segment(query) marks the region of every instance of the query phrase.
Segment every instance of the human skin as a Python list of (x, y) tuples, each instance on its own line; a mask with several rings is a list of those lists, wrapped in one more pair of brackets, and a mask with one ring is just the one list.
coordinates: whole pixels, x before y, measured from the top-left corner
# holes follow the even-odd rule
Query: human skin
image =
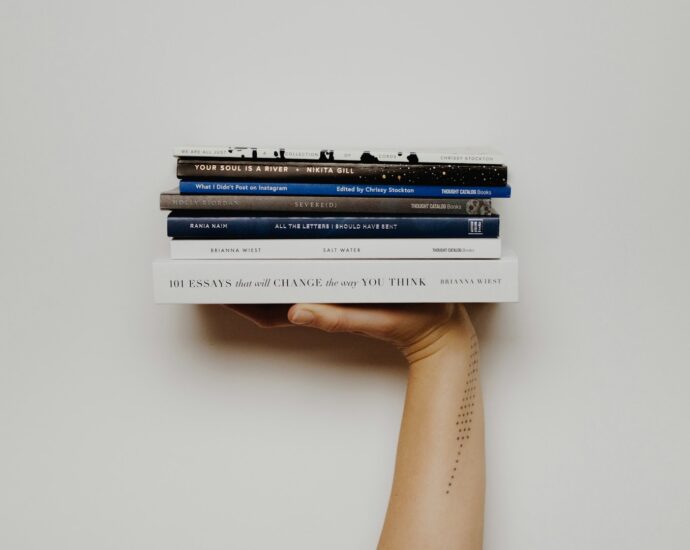
[(228, 307), (262, 327), (307, 326), (330, 332), (350, 332), (386, 341), (397, 347), (408, 362), (408, 383), (398, 444), (393, 484), (386, 515), (378, 546), (379, 550), (456, 549), (478, 549), (482, 547), (485, 479), (483, 407), (479, 379), (479, 354), (476, 334), (464, 306), (452, 304), (338, 305), (316, 304), (296, 304), (292, 306), (273, 306), (241, 305)]

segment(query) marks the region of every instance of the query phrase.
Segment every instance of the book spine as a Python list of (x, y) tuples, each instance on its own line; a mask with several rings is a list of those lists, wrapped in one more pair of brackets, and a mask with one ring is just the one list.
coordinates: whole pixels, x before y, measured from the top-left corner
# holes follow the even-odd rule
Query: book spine
[(325, 199), (317, 196), (280, 196), (258, 195), (182, 195), (178, 193), (160, 193), (160, 209), (165, 210), (214, 210), (247, 211), (310, 212), (371, 213), (394, 214), (457, 215), (488, 215), (492, 213), (491, 199), (423, 199), (360, 197), (333, 197)]
[(394, 240), (382, 239), (290, 239), (270, 240), (171, 239), (170, 250), (172, 259), (372, 259), (423, 259), (462, 259), (501, 258), (501, 242), (499, 238), (485, 238), (483, 239), (398, 239)]
[(518, 300), (518, 262), (512, 254), (497, 260), (306, 260), (216, 260), (158, 260), (153, 263), (154, 296), (157, 303), (219, 304), (262, 303), (361, 303), (513, 302)]
[(421, 185), (365, 185), (322, 183), (268, 183), (248, 182), (196, 181), (181, 180), (179, 184), (179, 191), (183, 194), (231, 194), (254, 195), (300, 195), (346, 197), (404, 197), (427, 198), (507, 198), (511, 195), (511, 186), (489, 187), (472, 187)]
[(198, 179), (213, 179), (274, 182), (318, 182), (323, 183), (336, 182), (366, 184), (434, 185), (441, 184), (487, 186), (501, 186), (507, 184), (507, 167), (500, 165), (429, 164), (411, 164), (399, 165), (388, 163), (353, 163), (349, 164), (335, 163), (275, 162), (241, 161), (229, 159), (204, 160), (179, 158), (177, 162), (177, 178)]
[(287, 160), (302, 161), (370, 162), (374, 161), (396, 163), (469, 164), (504, 164), (503, 156), (495, 151), (484, 148), (464, 148), (441, 150), (384, 149), (338, 148), (329, 149), (319, 148), (205, 146), (183, 146), (175, 148), (174, 156), (185, 158), (224, 158), (283, 161)]
[(499, 236), (499, 217), (369, 217), (353, 216), (331, 217), (314, 216), (308, 217), (278, 216), (189, 216), (173, 211), (167, 218), (168, 237), (178, 238), (275, 239), (290, 238), (301, 239), (324, 238), (413, 238), (417, 237), (452, 238), (493, 238)]

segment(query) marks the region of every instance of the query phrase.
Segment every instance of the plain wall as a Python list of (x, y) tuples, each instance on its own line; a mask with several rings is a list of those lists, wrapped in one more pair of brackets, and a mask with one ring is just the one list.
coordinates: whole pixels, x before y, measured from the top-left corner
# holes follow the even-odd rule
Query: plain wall
[(219, 307), (153, 305), (150, 260), (167, 252), (163, 212), (157, 210), (158, 193), (175, 185), (172, 146), (184, 144), (253, 144), (411, 146), (492, 145), (505, 153), (515, 197), (496, 204), (503, 217), (503, 238), (521, 260), (521, 302), (475, 311), (481, 338), (487, 425), (486, 549), (689, 548), (690, 372), (687, 212), (690, 136), (688, 58), (690, 13), (687, 1), (473, 2), (29, 2), (3, 0), (0, 6), (1, 295), (0, 370), (0, 548), (354, 549), (375, 547), (387, 502), (405, 385), (406, 368), (397, 353), (379, 342), (300, 329), (260, 330)]

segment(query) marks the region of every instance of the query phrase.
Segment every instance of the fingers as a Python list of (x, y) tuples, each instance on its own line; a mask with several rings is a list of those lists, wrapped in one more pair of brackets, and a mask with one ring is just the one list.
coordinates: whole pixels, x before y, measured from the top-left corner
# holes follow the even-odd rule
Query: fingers
[(288, 320), (287, 313), (290, 308), (290, 304), (274, 304), (258, 305), (252, 304), (232, 305), (228, 304), (226, 307), (241, 316), (251, 321), (260, 327), (265, 328), (287, 327), (293, 325)]
[(399, 346), (408, 346), (413, 342), (423, 339), (453, 318), (462, 323), (468, 322), (466, 311), (461, 306), (457, 308), (451, 304), (298, 304), (291, 305), (273, 304), (262, 305), (245, 304), (225, 306), (262, 328), (286, 327), (295, 325), (312, 327), (328, 332), (349, 332), (361, 334), (391, 342)]
[(365, 309), (352, 305), (312, 304), (295, 304), (288, 312), (288, 318), (293, 324), (313, 327), (328, 332), (356, 332), (370, 335), (380, 329), (375, 328), (384, 321), (374, 310), (369, 308)]
[(409, 334), (415, 334), (438, 320), (440, 312), (445, 309), (445, 305), (423, 304), (402, 304), (388, 305), (384, 304), (362, 305), (297, 304), (288, 310), (288, 318), (293, 324), (313, 327), (329, 332), (351, 332), (358, 333), (381, 339), (397, 342), (405, 340)]
[(354, 332), (373, 336), (386, 331), (386, 326), (388, 322), (387, 316), (378, 314), (376, 310), (369, 308), (364, 309), (353, 305), (309, 304), (296, 304), (288, 312), (288, 318), (294, 325), (308, 326), (328, 332)]

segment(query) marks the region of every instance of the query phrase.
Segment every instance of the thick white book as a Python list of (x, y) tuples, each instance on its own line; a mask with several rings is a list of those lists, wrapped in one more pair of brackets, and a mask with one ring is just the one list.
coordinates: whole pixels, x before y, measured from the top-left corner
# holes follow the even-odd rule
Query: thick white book
[(181, 157), (249, 159), (266, 160), (271, 159), (278, 160), (317, 161), (321, 160), (349, 162), (418, 163), (447, 164), (504, 164), (503, 157), (500, 153), (490, 148), (466, 147), (442, 149), (378, 148), (369, 149), (361, 148), (309, 148), (303, 147), (257, 146), (253, 147), (239, 146), (182, 146), (174, 148), (174, 156)]
[(501, 238), (403, 238), (401, 239), (254, 239), (250, 240), (200, 239), (171, 239), (170, 244), (171, 258), (177, 259), (369, 259), (495, 259), (501, 256)]
[(156, 303), (200, 304), (283, 303), (421, 303), (448, 302), (515, 302), (518, 298), (518, 261), (512, 253), (498, 259), (450, 260), (180, 260), (170, 259), (156, 260), (153, 264), (154, 295)]

